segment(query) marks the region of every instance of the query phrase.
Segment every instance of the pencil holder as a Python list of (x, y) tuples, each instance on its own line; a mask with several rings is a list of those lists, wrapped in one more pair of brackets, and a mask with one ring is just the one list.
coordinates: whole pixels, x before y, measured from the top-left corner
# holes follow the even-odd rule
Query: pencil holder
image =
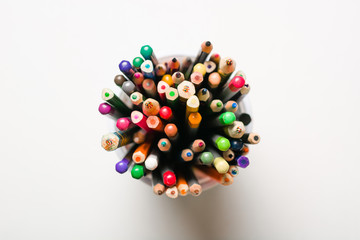
[(255, 144), (260, 141), (260, 137), (252, 132), (251, 110), (249, 97), (244, 98), (251, 88), (245, 83), (246, 77), (242, 71), (235, 72), (235, 61), (229, 58), (220, 59), (219, 54), (214, 54), (210, 57), (210, 61), (205, 61), (208, 54), (209, 42), (204, 42), (197, 57), (174, 55), (157, 59), (149, 45), (143, 46), (140, 52), (146, 60), (139, 57), (134, 59), (132, 65), (127, 61), (122, 61), (119, 66), (120, 70), (124, 75), (117, 75), (113, 81), (121, 88), (114, 92), (109, 89), (104, 89), (102, 93), (103, 100), (108, 101), (99, 105), (99, 111), (103, 114), (109, 116), (109, 129), (111, 133), (102, 136), (102, 147), (108, 151), (115, 151), (120, 161), (115, 166), (116, 171), (123, 174), (129, 169), (133, 178), (139, 179), (153, 188), (154, 193), (160, 195), (165, 192), (168, 197), (173, 198), (190, 194), (196, 196), (217, 185), (231, 185), (233, 179), (239, 172), (239, 168), (245, 168), (250, 164), (246, 155), (249, 149), (247, 144)]

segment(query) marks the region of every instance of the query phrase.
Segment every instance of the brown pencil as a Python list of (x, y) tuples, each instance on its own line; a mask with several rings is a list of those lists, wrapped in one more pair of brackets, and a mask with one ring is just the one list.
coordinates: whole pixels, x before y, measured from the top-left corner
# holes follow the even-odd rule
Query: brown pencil
[(153, 192), (157, 195), (162, 195), (165, 191), (165, 185), (163, 183), (161, 175), (158, 169), (156, 169), (152, 171), (152, 180)]
[(145, 141), (147, 132), (143, 129), (139, 129), (138, 131), (134, 133), (133, 137), (133, 141), (137, 144), (140, 144), (144, 142)]
[(202, 192), (202, 187), (199, 183), (196, 177), (193, 172), (192, 168), (189, 166), (184, 166), (182, 169), (184, 176), (189, 187), (190, 193), (194, 196), (199, 196)]

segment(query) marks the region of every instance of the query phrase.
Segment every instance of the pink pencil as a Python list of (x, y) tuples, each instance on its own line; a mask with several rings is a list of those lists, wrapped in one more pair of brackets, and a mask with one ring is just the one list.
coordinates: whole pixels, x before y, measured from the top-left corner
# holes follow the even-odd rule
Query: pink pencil
[(116, 125), (119, 130), (124, 131), (135, 126), (132, 122), (129, 117), (122, 117), (124, 118), (119, 118), (117, 121)]
[(147, 118), (142, 112), (138, 111), (132, 111), (131, 116), (131, 121), (138, 126), (148, 132), (153, 131), (148, 127), (146, 122)]

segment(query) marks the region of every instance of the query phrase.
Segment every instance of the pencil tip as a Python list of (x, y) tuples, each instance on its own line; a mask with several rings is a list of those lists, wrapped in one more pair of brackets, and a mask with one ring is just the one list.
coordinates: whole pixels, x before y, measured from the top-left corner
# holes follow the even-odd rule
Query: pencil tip
[(205, 45), (208, 47), (212, 44), (211, 43), (210, 41), (206, 41)]

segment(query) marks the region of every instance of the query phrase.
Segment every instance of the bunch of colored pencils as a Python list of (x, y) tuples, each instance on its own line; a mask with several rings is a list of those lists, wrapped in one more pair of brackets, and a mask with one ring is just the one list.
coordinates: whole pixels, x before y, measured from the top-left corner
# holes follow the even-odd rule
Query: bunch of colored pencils
[(136, 179), (147, 177), (151, 179), (154, 193), (158, 195), (165, 193), (168, 197), (173, 198), (190, 194), (196, 196), (201, 195), (202, 187), (198, 180), (205, 177), (210, 178), (223, 185), (230, 185), (238, 172), (238, 168), (246, 168), (249, 164), (249, 160), (245, 155), (249, 152), (248, 144), (257, 144), (260, 140), (259, 134), (246, 132), (245, 128), (251, 121), (251, 117), (246, 113), (242, 112), (239, 106), (240, 101), (248, 94), (250, 87), (246, 80), (245, 74), (241, 71), (235, 72), (236, 62), (231, 57), (221, 58), (219, 54), (213, 54), (207, 59), (214, 46), (208, 41), (201, 44), (201, 49), (195, 58), (186, 57), (180, 58), (172, 57), (168, 62), (159, 62), (154, 53), (153, 49), (148, 45), (143, 46), (140, 51), (142, 57), (135, 57), (132, 62), (125, 60), (121, 61), (119, 67), (122, 74), (115, 76), (114, 82), (119, 87), (120, 94), (115, 94), (112, 90), (105, 88), (102, 92), (102, 98), (105, 102), (100, 104), (99, 109), (100, 113), (116, 120), (118, 131), (106, 134), (102, 137), (101, 144), (106, 151), (112, 151), (125, 146), (126, 153), (122, 160), (115, 165), (116, 171), (122, 174), (130, 170), (132, 177)]

